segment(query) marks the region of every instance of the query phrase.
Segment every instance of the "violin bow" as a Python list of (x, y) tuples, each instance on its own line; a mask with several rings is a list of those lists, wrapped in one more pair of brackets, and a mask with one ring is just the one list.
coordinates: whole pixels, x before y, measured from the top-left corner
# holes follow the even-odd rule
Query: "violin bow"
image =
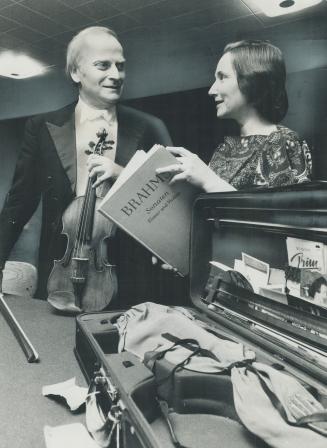
[(0, 310), (3, 316), (7, 322), (12, 331), (21, 347), (29, 363), (37, 362), (39, 360), (39, 356), (32, 344), (26, 335), (24, 331), (15, 317), (7, 304), (2, 293), (0, 293)]

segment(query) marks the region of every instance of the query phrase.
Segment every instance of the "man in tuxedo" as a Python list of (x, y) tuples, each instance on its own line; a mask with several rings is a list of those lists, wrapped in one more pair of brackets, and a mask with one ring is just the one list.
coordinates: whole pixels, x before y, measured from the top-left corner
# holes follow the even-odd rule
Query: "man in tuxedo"
[[(155, 143), (166, 145), (171, 145), (170, 136), (165, 126), (158, 118), (119, 104), (125, 77), (125, 61), (123, 49), (116, 35), (112, 30), (102, 27), (89, 27), (77, 34), (68, 45), (67, 54), (67, 72), (75, 83), (79, 85), (79, 98), (77, 102), (57, 111), (33, 117), (27, 120), (22, 148), (17, 163), (12, 184), (0, 216), (0, 285), (2, 278), (2, 270), (11, 250), (25, 225), (31, 218), (42, 198), (42, 225), (39, 252), (37, 298), (47, 298), (46, 284), (54, 260), (62, 257), (64, 248), (63, 244), (59, 244), (62, 227), (62, 214), (75, 197), (84, 194), (88, 176), (91, 176), (98, 195), (104, 192), (110, 183), (114, 182), (137, 149), (149, 150)], [(128, 296), (132, 293), (142, 295), (146, 290), (151, 292), (151, 288), (146, 289), (147, 279), (141, 277), (151, 276), (151, 255), (125, 235), (119, 234), (116, 239), (120, 294), (130, 301)], [(85, 151), (91, 141), (96, 142), (97, 138), (96, 133), (103, 128), (108, 132), (108, 140), (113, 141), (111, 150), (105, 151), (104, 155), (87, 155)]]

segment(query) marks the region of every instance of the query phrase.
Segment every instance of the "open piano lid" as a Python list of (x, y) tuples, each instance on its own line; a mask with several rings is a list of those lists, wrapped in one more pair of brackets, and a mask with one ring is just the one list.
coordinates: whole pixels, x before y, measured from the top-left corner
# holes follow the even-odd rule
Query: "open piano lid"
[[(191, 236), (191, 298), (195, 306), (213, 319), (273, 353), (327, 385), (327, 299), (318, 301), (309, 295), (310, 285), (318, 278), (327, 279), (327, 181), (270, 189), (260, 189), (248, 192), (213, 193), (199, 196), (194, 205)], [(277, 272), (283, 279), (283, 284), (274, 285), (264, 284), (265, 277)]]

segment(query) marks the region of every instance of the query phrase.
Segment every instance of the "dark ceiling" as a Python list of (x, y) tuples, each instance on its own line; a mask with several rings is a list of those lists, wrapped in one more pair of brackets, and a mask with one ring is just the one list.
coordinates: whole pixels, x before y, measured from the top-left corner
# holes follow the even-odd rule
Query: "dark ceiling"
[[(292, 32), (297, 33), (296, 23), (302, 16), (298, 14), (270, 19), (264, 16), (257, 8), (253, 8), (253, 0), (85, 0), (0, 0), (0, 49), (21, 50), (49, 65), (62, 66), (65, 47), (74, 34), (79, 30), (90, 25), (102, 25), (112, 27), (118, 34), (125, 45), (132, 45), (135, 39), (147, 40), (167, 36), (175, 36), (179, 40), (179, 36), (187, 34), (189, 39), (199, 39), (211, 42), (231, 33), (236, 36), (245, 33), (253, 33), (259, 35), (265, 30), (276, 29), (286, 21), (291, 23)], [(309, 33), (308, 38), (326, 38), (326, 1), (318, 6), (311, 8), (309, 12), (317, 17), (314, 27), (304, 30), (301, 26), (301, 32)]]

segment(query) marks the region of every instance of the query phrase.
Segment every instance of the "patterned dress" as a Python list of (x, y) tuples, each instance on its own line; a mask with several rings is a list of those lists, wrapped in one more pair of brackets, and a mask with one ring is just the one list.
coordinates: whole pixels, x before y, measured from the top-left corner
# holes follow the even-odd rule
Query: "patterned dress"
[(283, 126), (278, 125), (277, 130), (268, 135), (232, 136), (225, 137), (224, 142), (220, 144), (214, 153), (209, 165), (214, 172), (229, 183), (238, 190), (258, 186), (272, 187), (298, 183), (309, 181), (311, 170), (311, 160), (310, 151), (306, 143), (300, 141), (298, 135), (293, 131)]

